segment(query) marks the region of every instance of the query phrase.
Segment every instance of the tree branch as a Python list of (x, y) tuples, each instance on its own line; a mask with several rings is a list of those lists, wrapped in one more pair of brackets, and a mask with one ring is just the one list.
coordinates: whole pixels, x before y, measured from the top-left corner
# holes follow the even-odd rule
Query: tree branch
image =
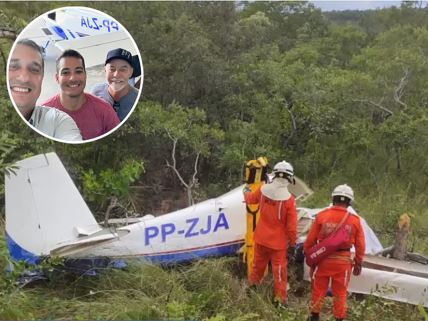
[(289, 142), (292, 138), (294, 135), (296, 131), (296, 123), (295, 118), (291, 110), (291, 108), (286, 108), (286, 109), (289, 114), (291, 118), (292, 128), (292, 130), (289, 136), (287, 137), (286, 137), (284, 145), (287, 147)]
[(0, 28), (0, 38), (5, 39), (15, 40), (17, 37), (17, 32), (15, 30), (6, 28)]
[(367, 99), (354, 99), (351, 101), (355, 102), (366, 103), (372, 106), (376, 107), (380, 109), (388, 114), (388, 117), (393, 115), (393, 112), (387, 108), (381, 105), (380, 104)]
[(192, 186), (194, 186), (196, 181), (196, 176), (198, 172), (197, 168), (199, 157), (201, 152), (198, 152), (195, 160), (194, 169), (194, 173), (192, 177), (191, 187)]
[(118, 199), (114, 196), (113, 195), (110, 199), (110, 203), (106, 211), (104, 219), (104, 226), (106, 227), (110, 226), (108, 225), (108, 221), (110, 214), (110, 213), (115, 206), (117, 205), (118, 201)]
[(176, 157), (175, 155), (176, 151), (176, 147), (178, 140), (179, 139), (173, 136), (167, 131), (166, 131), (168, 136), (173, 142), (173, 147), (171, 152), (172, 164), (173, 165), (170, 164), (168, 160), (166, 160), (166, 165), (174, 171), (181, 183), (186, 189), (187, 190), (188, 202), (189, 206), (194, 204), (192, 192), (192, 188), (196, 185), (197, 181), (196, 177), (198, 173), (198, 166), (199, 158), (201, 153), (199, 150), (197, 154), (194, 165), (194, 171), (192, 176), (188, 183), (186, 183), (184, 179), (179, 172), (176, 165)]
[(404, 71), (404, 75), (400, 80), (400, 81), (397, 87), (395, 88), (393, 96), (395, 102), (396, 102), (402, 106), (404, 110), (408, 108), (407, 104), (402, 101), (401, 102), (401, 98), (404, 93), (404, 89), (407, 84), (408, 80), (407, 79), (409, 74), (409, 70), (408, 67), (406, 67), (402, 70)]
[(187, 188), (189, 188), (188, 184), (186, 183), (178, 171), (176, 167), (176, 160), (175, 155), (176, 147), (178, 140), (178, 139), (172, 136), (171, 136), (169, 132), (167, 132), (168, 136), (173, 140), (173, 146), (171, 154), (173, 165), (171, 165), (166, 159), (166, 163), (168, 167), (172, 168), (175, 173), (179, 179), (182, 184)]

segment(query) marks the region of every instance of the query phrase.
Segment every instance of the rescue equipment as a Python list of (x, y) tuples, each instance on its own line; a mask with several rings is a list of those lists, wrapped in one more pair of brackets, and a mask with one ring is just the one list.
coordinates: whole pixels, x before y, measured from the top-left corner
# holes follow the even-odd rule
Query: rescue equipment
[[(246, 204), (247, 216), (246, 215), (247, 226), (245, 238), (245, 243), (243, 251), (243, 261), (247, 266), (247, 277), (249, 277), (252, 269), (254, 258), (254, 233), (260, 214), (259, 204)], [(266, 182), (267, 178), (268, 162), (267, 157), (260, 157), (256, 159), (248, 161), (245, 166), (244, 171), (245, 182), (250, 191), (253, 192)]]
[(344, 224), (349, 217), (350, 213), (348, 212), (341, 221), (331, 233), (324, 239), (315, 245), (305, 254), (306, 260), (306, 264), (311, 267), (315, 266), (330, 255), (341, 248), (345, 242), (349, 242), (350, 238), (350, 232), (345, 224)]

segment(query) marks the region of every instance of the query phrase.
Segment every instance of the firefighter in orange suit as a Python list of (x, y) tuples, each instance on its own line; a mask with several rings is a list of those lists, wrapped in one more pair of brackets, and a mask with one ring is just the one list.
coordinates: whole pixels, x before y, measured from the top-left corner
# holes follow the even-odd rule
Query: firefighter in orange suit
[[(333, 304), (333, 311), (336, 321), (344, 320), (346, 317), (347, 305), (346, 307), (347, 289), (349, 285), (351, 270), (356, 277), (361, 274), (362, 262), (365, 251), (365, 239), (359, 216), (351, 213), (348, 218), (343, 222), (344, 226), (350, 233), (350, 241), (344, 245), (338, 250), (323, 260), (311, 270), (312, 291), (311, 304), (311, 315), (308, 321), (318, 321), (324, 298), (328, 290), (330, 281), (334, 299)], [(305, 253), (319, 241), (324, 239), (329, 235), (348, 213), (347, 208), (354, 199), (354, 193), (351, 187), (345, 184), (337, 186), (332, 193), (333, 206), (321, 212), (317, 215), (315, 220), (304, 244)], [(355, 256), (353, 262), (351, 258), (351, 247), (355, 246)]]
[(288, 191), (288, 185), (293, 182), (294, 172), (293, 167), (285, 161), (276, 164), (273, 171), (274, 175), (273, 182), (269, 184), (265, 184), (260, 188), (253, 192), (246, 192), (244, 196), (247, 204), (255, 204), (260, 203), (260, 218), (256, 227), (254, 236), (255, 248), (253, 268), (249, 278), (249, 284), (252, 285), (261, 283), (268, 263), (271, 262), (274, 281), (274, 303), (281, 308), (285, 307), (287, 298), (287, 248), (289, 253), (294, 252), (296, 242), (297, 218), (295, 199)]

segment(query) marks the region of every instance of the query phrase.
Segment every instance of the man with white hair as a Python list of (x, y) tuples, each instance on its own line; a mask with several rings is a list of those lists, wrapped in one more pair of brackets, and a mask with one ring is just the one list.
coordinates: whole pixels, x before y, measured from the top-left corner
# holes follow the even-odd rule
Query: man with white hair
[(129, 80), (132, 76), (134, 72), (133, 58), (130, 52), (122, 48), (118, 48), (108, 52), (105, 63), (105, 72), (107, 83), (99, 84), (95, 85), (91, 92), (95, 95), (107, 101), (115, 110), (120, 120), (121, 121), (125, 119), (133, 107), (138, 95), (138, 90), (129, 84)]

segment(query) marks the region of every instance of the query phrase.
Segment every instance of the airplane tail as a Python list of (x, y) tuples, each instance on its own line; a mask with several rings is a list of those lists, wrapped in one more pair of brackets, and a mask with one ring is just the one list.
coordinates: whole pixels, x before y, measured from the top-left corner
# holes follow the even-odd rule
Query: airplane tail
[(26, 261), (33, 264), (38, 263), (41, 257), (50, 254), (53, 249), (58, 248), (59, 244), (75, 240), (80, 236), (93, 234), (101, 229), (57, 155), (53, 153), (36, 155), (18, 162), (17, 163), (18, 168), (15, 173), (5, 177), (6, 217), (6, 236), (9, 252), (13, 259)]

